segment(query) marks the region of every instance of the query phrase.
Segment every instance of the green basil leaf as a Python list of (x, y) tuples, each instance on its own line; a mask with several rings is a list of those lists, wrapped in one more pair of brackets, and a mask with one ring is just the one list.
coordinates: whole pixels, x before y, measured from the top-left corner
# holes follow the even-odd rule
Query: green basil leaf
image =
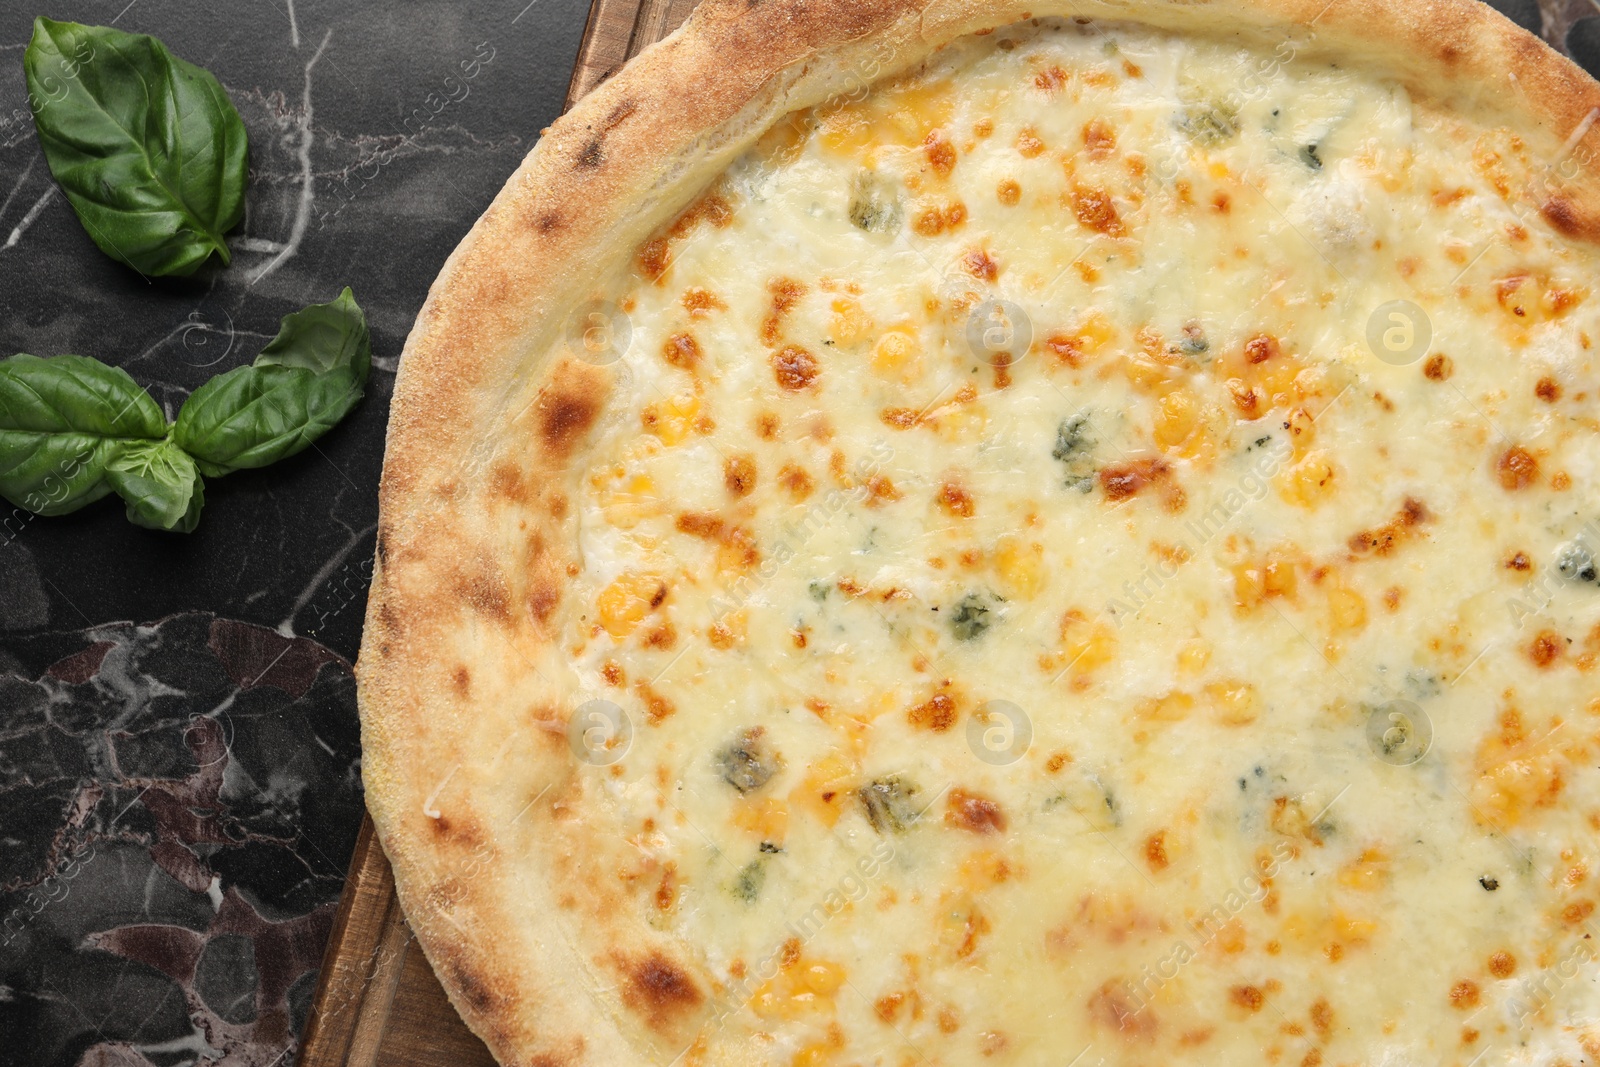
[(173, 441), (194, 457), (204, 475), (217, 477), (239, 469), (265, 466), (299, 452), (341, 420), (361, 400), (371, 364), (370, 336), (365, 318), (348, 287), (334, 302), (310, 307), (284, 317), (279, 332), (250, 366), (234, 369), (203, 384), (184, 404), (173, 427)]
[(47, 164), (89, 234), (102, 251), (146, 275), (190, 275), (215, 252), (226, 265), (230, 257), (223, 235), (242, 218), (247, 170), (247, 137), (241, 120), (220, 84), (209, 72), (173, 56), (158, 39), (111, 29), (38, 18), (24, 60), (30, 103)]
[(311, 305), (282, 319), (279, 333), (258, 354), (255, 364), (301, 367), (323, 375), (347, 368), (356, 375), (360, 385), (364, 386), (370, 366), (370, 334), (363, 312), (355, 302), (352, 291), (347, 285), (335, 300), (326, 304)]
[(218, 376), (197, 389), (186, 402), (175, 425), (174, 440), (198, 462), (207, 476), (220, 476), (239, 469), (262, 467), (298, 453), (338, 422), (361, 396), (361, 390), (348, 374), (320, 376), (304, 369), (273, 366), (246, 366)]
[(42, 515), (58, 515), (76, 510), (112, 491), (104, 479), (106, 467), (128, 445), (165, 436), (167, 425), (158, 405), (126, 372), (85, 357), (69, 355), (42, 358), (21, 354), (0, 361), (0, 494), (15, 505)]
[(125, 500), (127, 518), (137, 526), (188, 533), (196, 528), (204, 501), (203, 480), (194, 460), (171, 442), (163, 440), (130, 444), (106, 465), (106, 481)]

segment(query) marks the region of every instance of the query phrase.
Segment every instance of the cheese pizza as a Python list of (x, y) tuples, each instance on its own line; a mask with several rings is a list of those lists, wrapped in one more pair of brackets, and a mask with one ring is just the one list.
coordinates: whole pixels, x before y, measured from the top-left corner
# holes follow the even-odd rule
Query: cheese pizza
[(690, 20), (555, 123), (445, 267), (401, 359), (382, 490), (379, 558), (359, 670), (368, 801), (417, 936), (463, 1016), (505, 1064), (1485, 1064), (1600, 1063), (1600, 470), (1598, 85), (1490, 10), (1464, 0), (1209, 0), (1049, 4), (706, 0)]

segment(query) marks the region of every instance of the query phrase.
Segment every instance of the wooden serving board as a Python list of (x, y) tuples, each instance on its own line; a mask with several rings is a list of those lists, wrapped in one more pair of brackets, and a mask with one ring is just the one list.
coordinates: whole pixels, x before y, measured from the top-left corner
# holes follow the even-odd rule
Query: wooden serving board
[[(361, 829), (297, 1060), (301, 1067), (495, 1067), (494, 1059), (454, 1012), (411, 932), (396, 899), (392, 872), (368, 818)], [(681, 24), (699, 0), (593, 0), (565, 103), (568, 107), (616, 71), (625, 61)], [(1544, 12), (1545, 38), (1565, 53), (1565, 32), (1577, 16), (1592, 13), (1589, 0), (1538, 0)]]
[[(495, 1067), (494, 1058), (454, 1011), (403, 916), (395, 892), (393, 874), (368, 817), (361, 828), (296, 1062), (304, 1067)], [(645, 47), (667, 35), (684, 21), (699, 0), (593, 0), (564, 106), (569, 107)]]

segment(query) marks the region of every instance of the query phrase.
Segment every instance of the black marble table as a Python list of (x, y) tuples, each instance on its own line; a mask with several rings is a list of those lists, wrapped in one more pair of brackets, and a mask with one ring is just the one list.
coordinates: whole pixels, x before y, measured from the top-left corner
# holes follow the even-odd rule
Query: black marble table
[[(371, 324), (375, 362), (367, 397), (349, 419), (300, 456), (273, 467), (208, 481), (201, 528), (187, 537), (133, 528), (114, 497), (66, 518), (39, 519), (0, 503), (0, 1063), (24, 1065), (287, 1065), (304, 1020), (363, 808), (353, 676), (373, 550), (383, 436), (396, 361), (414, 316), (443, 260), (560, 109), (587, 12), (587, 0), (227, 0), (60, 0), (47, 6), (0, 4), (0, 353), (84, 353), (125, 368), (171, 412), (205, 378), (254, 358), (284, 314), (352, 287)], [(148, 282), (98, 252), (51, 181), (27, 106), (21, 58), (36, 14), (151, 33), (219, 77), (249, 130), (251, 178), (246, 219), (230, 238), (235, 261), (182, 281)]]
[[(586, 0), (229, 0), (73, 0), (38, 11), (9, 0), (0, 13), (0, 353), (86, 353), (127, 369), (171, 411), (208, 376), (251, 360), (285, 313), (352, 287), (373, 328), (374, 369), (367, 399), (347, 421), (293, 461), (208, 482), (203, 523), (192, 536), (156, 533), (129, 526), (114, 498), (66, 518), (40, 519), (0, 506), (0, 1064), (67, 1066), (287, 1065), (308, 1007), (363, 807), (353, 675), (372, 556), (383, 434), (397, 357), (412, 320), (445, 257), (560, 108), (587, 11)], [(250, 131), (252, 176), (246, 220), (234, 234), (235, 263), (185, 281), (148, 283), (98, 253), (49, 179), (26, 105), (21, 59), (34, 14), (152, 33), (220, 78)], [(1583, 0), (1500, 0), (1501, 9), (1600, 70), (1600, 16)]]

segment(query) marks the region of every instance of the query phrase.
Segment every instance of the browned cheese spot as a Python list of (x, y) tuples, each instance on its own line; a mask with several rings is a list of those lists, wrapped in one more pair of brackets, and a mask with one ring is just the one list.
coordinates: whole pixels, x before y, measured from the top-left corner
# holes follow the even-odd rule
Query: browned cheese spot
[(700, 361), (702, 352), (699, 344), (691, 333), (675, 333), (663, 341), (662, 352), (663, 359), (671, 366), (686, 370), (692, 370)]
[(719, 564), (726, 566), (748, 568), (755, 566), (760, 560), (760, 555), (754, 535), (748, 528), (738, 525), (729, 527), (722, 543), (722, 548), (718, 555)]
[(1530, 660), (1539, 668), (1548, 668), (1563, 656), (1565, 649), (1565, 641), (1560, 634), (1550, 630), (1543, 630), (1530, 641), (1527, 651)]
[(948, 477), (942, 484), (937, 497), (938, 503), (944, 511), (955, 517), (968, 518), (975, 514), (975, 502), (972, 494), (957, 481)]
[(967, 217), (967, 210), (963, 202), (956, 201), (947, 203), (928, 205), (914, 215), (912, 219), (912, 230), (920, 236), (933, 237), (958, 228), (963, 225)]
[(1350, 550), (1358, 555), (1388, 556), (1413, 535), (1418, 526), (1429, 521), (1431, 517), (1425, 505), (1414, 497), (1407, 497), (1397, 515), (1385, 525), (1353, 535), (1348, 542)]
[(639, 270), (645, 277), (654, 282), (659, 282), (665, 274), (671, 262), (671, 251), (669, 242), (663, 235), (649, 239), (641, 248), (638, 257)]
[(710, 222), (714, 228), (723, 229), (730, 225), (734, 217), (733, 207), (725, 197), (715, 194), (710, 194), (703, 199), (698, 206), (698, 215)]
[(1006, 829), (1007, 821), (1003, 811), (997, 802), (982, 795), (959, 788), (952, 788), (948, 794), (945, 821), (951, 826), (971, 832), (981, 834), (1001, 833)]
[(1045, 340), (1045, 347), (1062, 363), (1071, 368), (1081, 367), (1084, 357), (1084, 339), (1078, 335), (1054, 334)]
[(929, 134), (924, 143), (924, 151), (930, 167), (941, 177), (948, 176), (955, 166), (957, 159), (956, 150), (942, 131), (936, 130)]
[(1109, 500), (1118, 501), (1133, 497), (1151, 483), (1165, 477), (1171, 469), (1166, 461), (1160, 458), (1148, 458), (1102, 468), (1097, 477)]
[(636, 684), (636, 691), (645, 705), (649, 724), (653, 726), (658, 725), (677, 711), (675, 704), (655, 690), (648, 682), (640, 682)]
[(1058, 91), (1065, 85), (1069, 78), (1068, 73), (1058, 65), (1052, 65), (1035, 73), (1033, 80), (1034, 87), (1043, 92), (1052, 94)]
[(1316, 1033), (1325, 1041), (1331, 1036), (1334, 1017), (1333, 1009), (1326, 998), (1318, 998), (1311, 1006), (1309, 1013), (1311, 1022)]
[(1244, 984), (1234, 986), (1229, 990), (1230, 1001), (1237, 1006), (1251, 1013), (1259, 1012), (1265, 1003), (1265, 997), (1261, 989), (1253, 985)]
[(724, 228), (731, 223), (734, 216), (733, 208), (726, 198), (714, 192), (706, 195), (682, 212), (669, 229), (670, 235), (680, 238), (686, 236), (702, 221), (708, 221), (716, 228)]
[(1245, 348), (1245, 356), (1248, 363), (1254, 365), (1263, 363), (1281, 354), (1281, 344), (1278, 339), (1268, 334), (1262, 333), (1254, 337), (1247, 342)]
[(1158, 872), (1164, 870), (1171, 865), (1166, 846), (1167, 832), (1163, 830), (1152, 834), (1146, 839), (1144, 851), (1147, 863), (1152, 870)]
[(787, 391), (798, 391), (809, 388), (821, 372), (816, 358), (798, 345), (787, 345), (771, 357), (771, 362), (778, 385)]
[(690, 287), (683, 295), (681, 302), (685, 310), (695, 319), (709, 317), (711, 310), (726, 310), (726, 304), (714, 293), (707, 289), (699, 287)]
[(919, 413), (915, 408), (885, 408), (880, 413), (880, 419), (886, 424), (897, 429), (910, 429), (917, 425), (919, 418)]
[(1092, 119), (1083, 126), (1082, 135), (1086, 153), (1092, 159), (1099, 160), (1107, 158), (1115, 152), (1117, 142), (1115, 134), (1110, 125), (1099, 119)]
[(866, 480), (865, 487), (867, 492), (866, 507), (877, 507), (885, 503), (901, 499), (903, 494), (895, 487), (891, 479), (882, 475), (874, 475)]
[(1537, 480), (1539, 475), (1539, 464), (1537, 459), (1525, 449), (1519, 446), (1512, 446), (1500, 455), (1496, 462), (1496, 475), (1501, 486), (1510, 492), (1527, 488)]
[(1147, 1005), (1135, 1006), (1128, 997), (1124, 980), (1112, 979), (1103, 984), (1088, 1000), (1091, 1021), (1128, 1039), (1147, 1041), (1153, 1040), (1158, 1029), (1158, 1020), (1154, 1011)]
[(962, 256), (962, 263), (965, 270), (974, 277), (989, 282), (994, 282), (997, 278), (1000, 271), (999, 263), (990, 252), (984, 249), (971, 249)]
[(1229, 378), (1226, 384), (1237, 410), (1247, 419), (1256, 419), (1262, 411), (1263, 394), (1261, 390), (1239, 378)]
[(1071, 198), (1074, 214), (1081, 225), (1093, 231), (1111, 236), (1120, 236), (1125, 230), (1112, 197), (1108, 192), (1099, 188), (1079, 185), (1074, 188)]
[(726, 529), (726, 523), (720, 517), (708, 513), (684, 512), (679, 515), (675, 524), (677, 531), (708, 540), (720, 540)]
[(770, 310), (762, 325), (760, 334), (762, 342), (770, 347), (776, 345), (781, 337), (784, 318), (792, 310), (807, 291), (803, 284), (792, 279), (780, 277), (769, 282)]
[(729, 493), (736, 497), (748, 496), (755, 488), (757, 483), (757, 469), (754, 459), (748, 454), (737, 454), (727, 458), (724, 463), (724, 484)]
[(809, 473), (797, 465), (790, 463), (782, 466), (778, 473), (779, 484), (786, 490), (792, 500), (797, 502), (806, 499), (814, 491), (814, 480)]
[(911, 708), (908, 713), (908, 721), (916, 728), (942, 732), (946, 731), (955, 723), (957, 716), (954, 700), (946, 692), (936, 694), (928, 700)]
[(670, 911), (676, 903), (677, 897), (677, 875), (676, 864), (669, 861), (663, 867), (662, 873), (654, 895), (654, 902), (658, 911), (665, 912)]

